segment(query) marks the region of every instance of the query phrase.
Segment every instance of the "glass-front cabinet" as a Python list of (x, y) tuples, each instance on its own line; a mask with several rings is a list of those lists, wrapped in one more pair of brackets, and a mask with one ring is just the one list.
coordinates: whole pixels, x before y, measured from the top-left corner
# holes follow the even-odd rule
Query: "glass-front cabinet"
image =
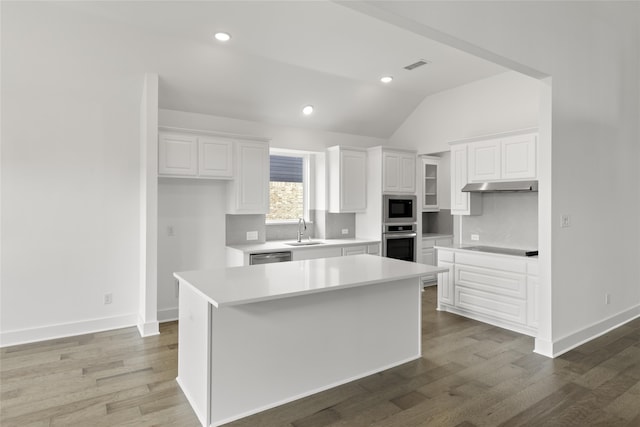
[(439, 158), (430, 156), (422, 156), (422, 191), (421, 195), (422, 201), (422, 211), (439, 211), (438, 184), (438, 178)]

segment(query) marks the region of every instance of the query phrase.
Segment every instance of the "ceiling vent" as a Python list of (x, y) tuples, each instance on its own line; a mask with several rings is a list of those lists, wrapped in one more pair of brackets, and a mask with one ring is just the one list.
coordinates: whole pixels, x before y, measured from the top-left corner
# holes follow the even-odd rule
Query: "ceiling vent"
[(404, 69), (409, 70), (411, 70), (410, 71), (414, 69), (425, 65), (429, 63), (428, 62), (424, 60), (420, 60), (412, 64), (405, 66)]

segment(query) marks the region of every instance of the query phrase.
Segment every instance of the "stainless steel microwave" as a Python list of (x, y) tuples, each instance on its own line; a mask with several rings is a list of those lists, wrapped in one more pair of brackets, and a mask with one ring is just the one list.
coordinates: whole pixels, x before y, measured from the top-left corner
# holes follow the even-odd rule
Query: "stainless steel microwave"
[(404, 195), (383, 195), (383, 223), (387, 224), (392, 223), (413, 223), (417, 221), (416, 212), (416, 196)]

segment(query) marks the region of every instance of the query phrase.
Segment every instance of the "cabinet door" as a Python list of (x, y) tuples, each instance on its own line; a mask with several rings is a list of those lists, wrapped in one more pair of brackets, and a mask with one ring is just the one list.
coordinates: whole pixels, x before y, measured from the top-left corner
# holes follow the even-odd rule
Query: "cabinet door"
[(383, 169), (382, 173), (383, 179), (383, 192), (392, 193), (396, 193), (400, 191), (400, 166), (401, 168), (400, 156), (398, 153), (388, 152), (383, 152), (382, 158), (383, 160)]
[(501, 178), (506, 180), (511, 179), (536, 179), (537, 175), (536, 146), (536, 137), (533, 133), (505, 138), (501, 141)]
[(422, 211), (439, 211), (438, 190), (438, 183), (439, 161), (435, 159), (429, 159), (423, 158), (422, 161)]
[(159, 135), (158, 174), (162, 175), (185, 176), (196, 176), (198, 171), (197, 157), (198, 153), (197, 138), (191, 135), (184, 135), (161, 132)]
[(486, 140), (488, 141), (476, 142), (469, 144), (469, 174), (468, 178), (470, 182), (478, 182), (499, 180), (501, 176), (501, 144), (500, 140)]
[(482, 205), (482, 200), (479, 194), (475, 193), (473, 194), (461, 191), (464, 186), (468, 183), (467, 176), (467, 158), (468, 144), (462, 144), (460, 145), (455, 145), (451, 147), (451, 213), (454, 215), (477, 215), (481, 213)]
[(341, 150), (340, 155), (340, 212), (360, 212), (366, 210), (366, 193), (367, 169), (366, 152), (361, 151)]
[(450, 305), (454, 305), (454, 292), (453, 269), (453, 264), (439, 260), (438, 262), (438, 266), (443, 267), (447, 267), (449, 271), (438, 274), (438, 290), (438, 308), (440, 308), (440, 304), (442, 303)]
[(348, 256), (362, 254), (367, 254), (367, 247), (368, 246), (365, 245), (361, 246), (350, 246), (342, 248), (342, 255), (344, 256)]
[(200, 176), (213, 177), (229, 179), (233, 178), (233, 142), (228, 140), (206, 136), (208, 137), (198, 137), (199, 160), (198, 171)]
[(539, 278), (536, 276), (527, 276), (527, 324), (532, 327), (537, 328), (539, 321), (539, 307), (538, 303), (539, 283)]
[(402, 154), (400, 157), (399, 182), (399, 192), (415, 193), (416, 177), (416, 162), (417, 156), (410, 154)]
[(229, 208), (231, 213), (254, 214), (268, 214), (269, 206), (269, 152), (267, 144), (241, 141), (236, 143), (236, 175), (234, 180), (232, 181), (229, 193), (231, 199)]
[(342, 248), (338, 247), (331, 247), (327, 248), (308, 248), (293, 250), (292, 253), (292, 261), (311, 259), (324, 258), (337, 257), (342, 256)]

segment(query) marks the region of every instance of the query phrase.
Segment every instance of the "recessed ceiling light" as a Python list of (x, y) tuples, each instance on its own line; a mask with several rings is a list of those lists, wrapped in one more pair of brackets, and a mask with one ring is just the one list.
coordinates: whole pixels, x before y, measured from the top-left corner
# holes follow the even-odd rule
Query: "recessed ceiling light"
[(219, 32), (214, 35), (214, 36), (216, 40), (224, 42), (228, 41), (231, 39), (231, 35), (227, 33), (223, 32)]
[(380, 80), (383, 83), (390, 83), (393, 79), (393, 77), (391, 76), (383, 76), (385, 77), (381, 77)]
[(302, 110), (303, 114), (308, 116), (312, 114), (314, 110), (314, 107), (311, 105), (306, 105)]

